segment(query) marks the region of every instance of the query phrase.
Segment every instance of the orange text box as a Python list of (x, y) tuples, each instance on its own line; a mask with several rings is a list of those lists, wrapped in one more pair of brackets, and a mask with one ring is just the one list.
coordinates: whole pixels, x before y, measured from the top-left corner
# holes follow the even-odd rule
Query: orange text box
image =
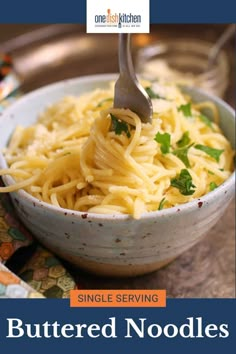
[(166, 307), (166, 290), (71, 290), (70, 295), (70, 306), (73, 307)]

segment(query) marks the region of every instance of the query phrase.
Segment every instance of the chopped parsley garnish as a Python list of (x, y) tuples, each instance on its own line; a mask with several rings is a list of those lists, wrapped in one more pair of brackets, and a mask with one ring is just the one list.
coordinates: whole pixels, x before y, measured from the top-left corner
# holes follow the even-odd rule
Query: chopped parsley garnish
[(173, 151), (173, 154), (177, 156), (185, 165), (185, 166), (189, 168), (190, 167), (190, 163), (188, 157), (188, 151), (193, 145), (192, 143), (191, 145), (180, 148)]
[(220, 156), (224, 151), (224, 150), (217, 149), (206, 146), (199, 144), (198, 144), (194, 146), (195, 148), (204, 152), (214, 159), (218, 162), (219, 162)]
[(213, 175), (215, 174), (212, 172), (213, 171), (208, 170), (208, 174)]
[(189, 133), (190, 132), (186, 131), (181, 138), (177, 143), (178, 147), (180, 148), (185, 146), (189, 144), (190, 142)]
[(117, 118), (112, 114), (110, 114), (112, 123), (112, 130), (114, 130), (116, 135), (121, 135), (123, 131), (127, 136), (129, 139), (131, 136), (128, 124), (126, 122), (122, 121)]
[(160, 202), (158, 209), (159, 211), (162, 210), (166, 201), (166, 200), (164, 197)]
[(212, 191), (218, 187), (218, 185), (214, 182), (210, 182), (210, 186), (208, 187), (210, 187), (210, 191)]
[(222, 168), (218, 169), (223, 172), (224, 170), (224, 168)]
[(164, 154), (169, 153), (170, 148), (170, 144), (171, 138), (170, 134), (166, 133), (160, 134), (162, 133), (158, 132), (155, 137), (154, 140), (160, 144), (161, 144), (161, 152)]
[(199, 119), (209, 127), (212, 128), (212, 122), (209, 118), (202, 114), (199, 116)]
[(178, 106), (178, 111), (182, 111), (185, 117), (190, 117), (192, 116), (191, 107), (191, 103), (186, 103), (188, 104), (182, 105), (179, 107)]
[(97, 108), (99, 107), (103, 107), (102, 106), (104, 103), (113, 101), (113, 98), (108, 98), (104, 99), (97, 104)]
[(192, 182), (192, 178), (190, 174), (187, 169), (182, 169), (179, 175), (175, 178), (171, 179), (171, 186), (175, 187), (175, 188), (179, 189), (180, 193), (187, 196), (187, 195), (191, 195), (195, 192), (194, 188), (196, 188), (194, 184)]
[(147, 93), (150, 99), (166, 99), (162, 97), (155, 93), (151, 88), (152, 87), (146, 87), (145, 90)]

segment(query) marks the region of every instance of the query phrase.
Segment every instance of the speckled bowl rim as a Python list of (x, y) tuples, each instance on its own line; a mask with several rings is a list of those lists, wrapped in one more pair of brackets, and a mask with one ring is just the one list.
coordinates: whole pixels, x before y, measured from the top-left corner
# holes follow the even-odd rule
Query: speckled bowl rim
[[(235, 170), (228, 179), (219, 186), (219, 187), (203, 196), (192, 201), (169, 208), (158, 211), (147, 212), (142, 214), (139, 220), (148, 219), (170, 217), (179, 211), (183, 217), (183, 213), (187, 214), (198, 210), (200, 202), (203, 208), (216, 199), (220, 199), (222, 195), (228, 193), (228, 191), (234, 188), (235, 184)], [(60, 88), (62, 89), (67, 85), (73, 84), (77, 82), (81, 85), (85, 82), (102, 82), (106, 81), (109, 82), (115, 80), (118, 74), (110, 73), (112, 74), (103, 74), (83, 76), (76, 78), (64, 80), (42, 87), (25, 95), (19, 99), (3, 112), (1, 118), (1, 122), (5, 116), (8, 116), (17, 110), (18, 105), (20, 105), (34, 99), (43, 92), (45, 92)], [(87, 219), (102, 221), (110, 220), (116, 222), (122, 221), (133, 218), (130, 214), (101, 214), (76, 211), (68, 209), (60, 208), (39, 200), (23, 190), (12, 192), (19, 197), (30, 203), (35, 207), (45, 208), (58, 214), (82, 218), (86, 214)], [(235, 110), (221, 99), (202, 90), (197, 88), (190, 88), (191, 91), (203, 95), (209, 100), (217, 102), (217, 104), (224, 107), (232, 116), (232, 118), (235, 122)], [(6, 185), (10, 185), (14, 183), (14, 179), (8, 175), (1, 177)], [(0, 153), (0, 168), (7, 168), (7, 163), (1, 152)]]

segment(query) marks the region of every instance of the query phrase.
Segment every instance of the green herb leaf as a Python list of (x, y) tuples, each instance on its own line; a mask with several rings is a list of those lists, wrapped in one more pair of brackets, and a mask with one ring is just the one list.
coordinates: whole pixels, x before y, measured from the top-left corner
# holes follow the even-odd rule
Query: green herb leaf
[(185, 117), (190, 117), (192, 116), (191, 107), (191, 103), (186, 103), (188, 104), (182, 105), (178, 108), (178, 111), (182, 111)]
[(97, 107), (102, 107), (102, 106), (104, 103), (113, 101), (113, 98), (107, 98), (105, 99), (104, 99), (98, 103), (96, 107), (99, 108)]
[(196, 188), (194, 184), (192, 182), (192, 178), (190, 174), (187, 169), (182, 169), (179, 175), (175, 178), (171, 179), (171, 186), (175, 187), (175, 188), (179, 189), (180, 193), (187, 196), (187, 195), (191, 195), (195, 192), (194, 188)]
[(210, 182), (210, 186), (208, 187), (210, 187), (210, 191), (212, 191), (218, 187), (218, 185), (214, 182)]
[(158, 209), (159, 211), (162, 210), (166, 201), (166, 200), (167, 199), (163, 198), (160, 203)]
[(208, 174), (213, 175), (215, 174), (212, 172), (213, 171), (208, 170)]
[(218, 169), (223, 172), (224, 170), (224, 168), (222, 168)]
[(193, 142), (191, 145), (181, 148), (174, 150), (173, 153), (175, 155), (185, 164), (185, 166), (189, 168), (190, 167), (190, 163), (188, 157), (188, 151), (194, 144)]
[(123, 131), (127, 136), (129, 139), (131, 136), (128, 125), (126, 122), (122, 121), (117, 118), (112, 114), (109, 115), (111, 115), (112, 125), (112, 130), (114, 130), (116, 135), (121, 135)]
[(212, 128), (212, 122), (209, 118), (202, 114), (199, 116), (199, 119), (209, 127)]
[(161, 144), (161, 152), (164, 154), (169, 153), (170, 148), (170, 144), (171, 138), (170, 134), (166, 133), (160, 134), (162, 133), (158, 132), (155, 137), (154, 140), (160, 144)]
[(152, 87), (146, 87), (145, 90), (150, 98), (151, 99), (166, 99), (162, 97), (155, 93), (151, 88)]
[(217, 149), (206, 146), (199, 144), (198, 144), (194, 146), (195, 148), (204, 152), (214, 159), (218, 162), (219, 162), (220, 156), (224, 151), (224, 150)]
[(181, 138), (177, 143), (178, 147), (180, 147), (180, 148), (185, 146), (189, 144), (190, 142), (189, 133), (190, 132), (186, 131)]

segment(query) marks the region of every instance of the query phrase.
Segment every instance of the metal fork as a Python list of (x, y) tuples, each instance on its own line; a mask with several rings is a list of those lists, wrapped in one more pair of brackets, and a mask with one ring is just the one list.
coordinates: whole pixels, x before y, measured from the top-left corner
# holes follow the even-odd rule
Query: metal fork
[(151, 100), (146, 92), (142, 86), (141, 86), (136, 77), (132, 61), (130, 45), (130, 34), (125, 34), (121, 33), (123, 34), (119, 34), (119, 67), (120, 75), (115, 85), (114, 108), (128, 108), (136, 113), (140, 118), (143, 123), (151, 123), (153, 110)]

